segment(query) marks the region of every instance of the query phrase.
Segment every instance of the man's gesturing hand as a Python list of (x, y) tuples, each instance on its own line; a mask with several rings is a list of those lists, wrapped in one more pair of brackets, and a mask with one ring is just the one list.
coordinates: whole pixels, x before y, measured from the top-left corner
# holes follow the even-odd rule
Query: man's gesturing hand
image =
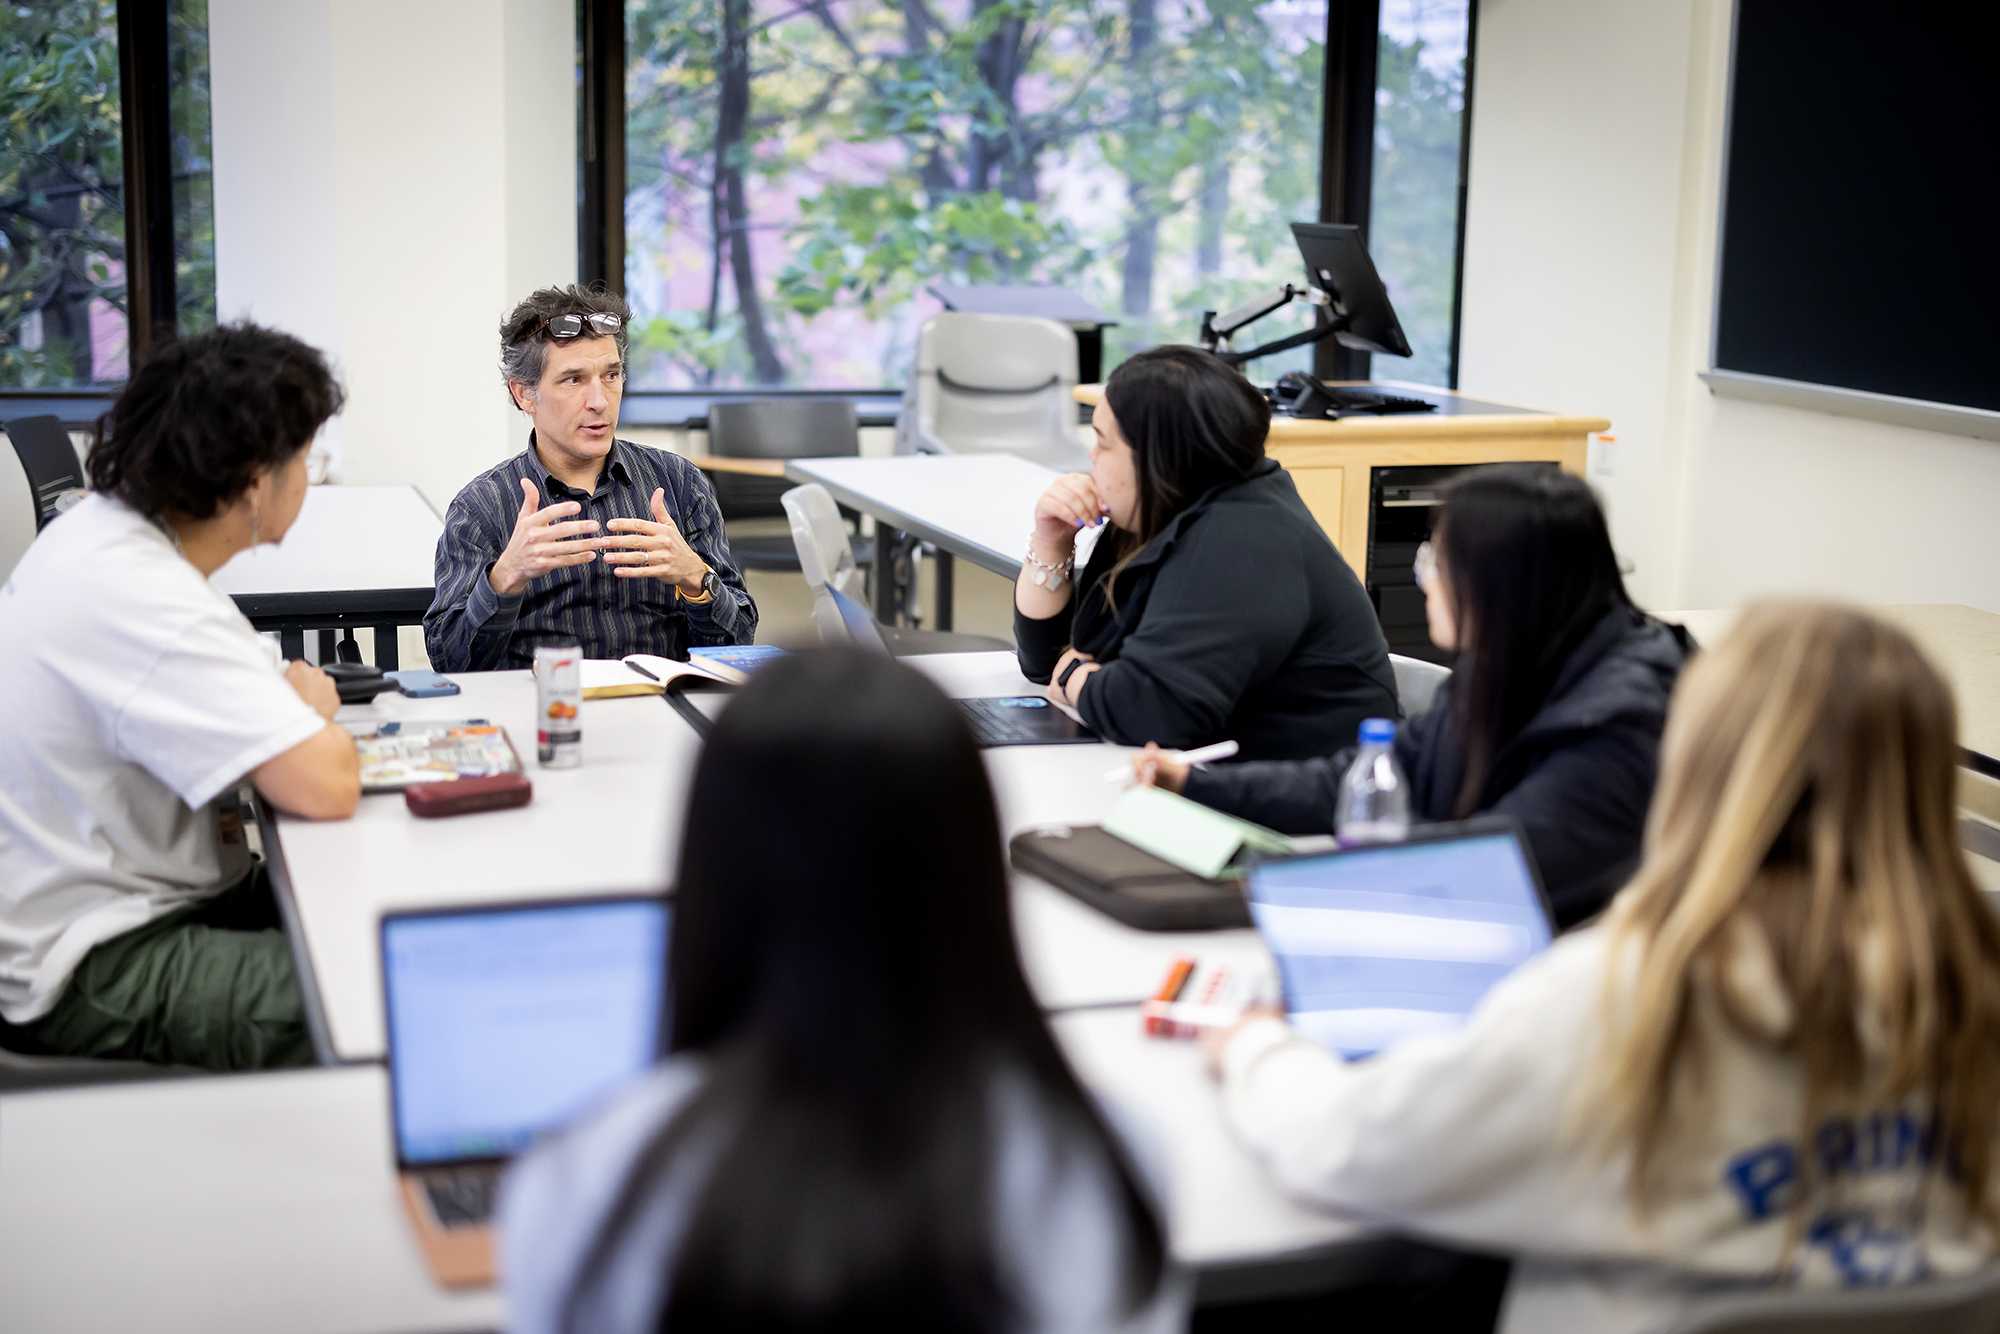
[(688, 545), (666, 510), (663, 489), (656, 488), (651, 497), (652, 521), (620, 518), (610, 520), (606, 530), (626, 535), (615, 539), (605, 538), (603, 545), (621, 548), (606, 555), (605, 562), (619, 566), (613, 573), (621, 577), (651, 577), (678, 585), (691, 594), (698, 593), (709, 567)]
[(520, 481), (524, 498), (509, 543), (492, 567), (488, 577), (495, 592), (508, 598), (525, 592), (533, 580), (556, 568), (591, 562), (596, 559), (595, 552), (605, 541), (588, 536), (599, 531), (595, 520), (557, 521), (580, 512), (581, 504), (569, 500), (537, 510), (538, 494), (533, 482), (525, 477)]

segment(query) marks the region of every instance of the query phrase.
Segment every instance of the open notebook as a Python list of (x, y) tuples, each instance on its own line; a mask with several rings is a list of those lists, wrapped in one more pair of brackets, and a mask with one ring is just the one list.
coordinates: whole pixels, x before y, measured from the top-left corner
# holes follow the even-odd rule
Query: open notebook
[(670, 683), (687, 677), (694, 682), (741, 686), (750, 679), (747, 673), (725, 662), (698, 659), (682, 662), (650, 654), (634, 654), (618, 660), (585, 659), (581, 665), (582, 696), (587, 700), (666, 693)]

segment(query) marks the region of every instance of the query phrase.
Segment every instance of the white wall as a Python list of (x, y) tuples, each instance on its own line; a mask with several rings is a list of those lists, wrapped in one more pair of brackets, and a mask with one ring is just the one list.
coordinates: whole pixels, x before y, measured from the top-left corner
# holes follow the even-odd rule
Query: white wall
[(1466, 391), (1611, 418), (1615, 447), (1593, 451), (1593, 479), (1606, 497), (1619, 550), (1635, 562), (1634, 593), (1659, 608), (1724, 607), (1761, 594), (1805, 592), (1883, 603), (1960, 602), (2000, 612), (2000, 527), (1988, 517), (2000, 498), (2000, 444), (1713, 397), (1695, 376), (1707, 367), (1726, 107), (1730, 0), (1484, 0), (1481, 6), (1469, 191), (1461, 382)]
[(349, 394), (337, 431), (341, 480), (352, 484), (414, 482), (441, 511), (467, 479), (522, 447), (527, 426), (508, 404), (497, 373), (497, 327), (506, 310), (531, 288), (576, 279), (574, 2), (565, 0), (212, 0), (210, 8), (219, 307), (225, 318), (247, 315), (299, 334), (334, 356)]

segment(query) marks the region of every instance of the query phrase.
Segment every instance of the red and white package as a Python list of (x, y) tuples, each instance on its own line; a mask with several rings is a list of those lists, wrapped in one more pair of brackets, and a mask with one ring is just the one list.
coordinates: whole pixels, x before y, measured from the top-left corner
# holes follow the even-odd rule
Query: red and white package
[(1154, 996), (1143, 1003), (1141, 1010), (1143, 1030), (1151, 1036), (1182, 1039), (1195, 1039), (1202, 1028), (1225, 1026), (1235, 1023), (1249, 1006), (1268, 999), (1269, 986), (1263, 970), (1249, 970), (1238, 965), (1204, 962), (1182, 955), (1174, 959)]

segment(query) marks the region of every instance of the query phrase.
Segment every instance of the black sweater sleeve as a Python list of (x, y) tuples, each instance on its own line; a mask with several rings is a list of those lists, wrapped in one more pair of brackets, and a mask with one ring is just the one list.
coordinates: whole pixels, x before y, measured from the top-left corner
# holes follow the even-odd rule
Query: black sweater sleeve
[(1335, 805), (1341, 779), (1355, 752), (1350, 748), (1330, 757), (1293, 761), (1250, 762), (1191, 769), (1182, 795), (1207, 806), (1291, 836), (1332, 833)]
[(1075, 597), (1052, 617), (1039, 620), (1027, 617), (1016, 607), (1014, 615), (1014, 634), (1021, 671), (1033, 683), (1045, 685), (1050, 681), (1054, 667), (1064, 650), (1070, 644)]
[(1257, 526), (1255, 517), (1212, 511), (1183, 532), (1175, 549), (1161, 561), (1139, 621), (1120, 643), (1116, 657), (1088, 677), (1077, 702), (1080, 714), (1101, 737), (1135, 746), (1153, 740), (1168, 748), (1194, 746), (1213, 741), (1248, 687), (1276, 670), (1296, 644), (1308, 613), (1308, 599), (1298, 557), (1296, 533)]

